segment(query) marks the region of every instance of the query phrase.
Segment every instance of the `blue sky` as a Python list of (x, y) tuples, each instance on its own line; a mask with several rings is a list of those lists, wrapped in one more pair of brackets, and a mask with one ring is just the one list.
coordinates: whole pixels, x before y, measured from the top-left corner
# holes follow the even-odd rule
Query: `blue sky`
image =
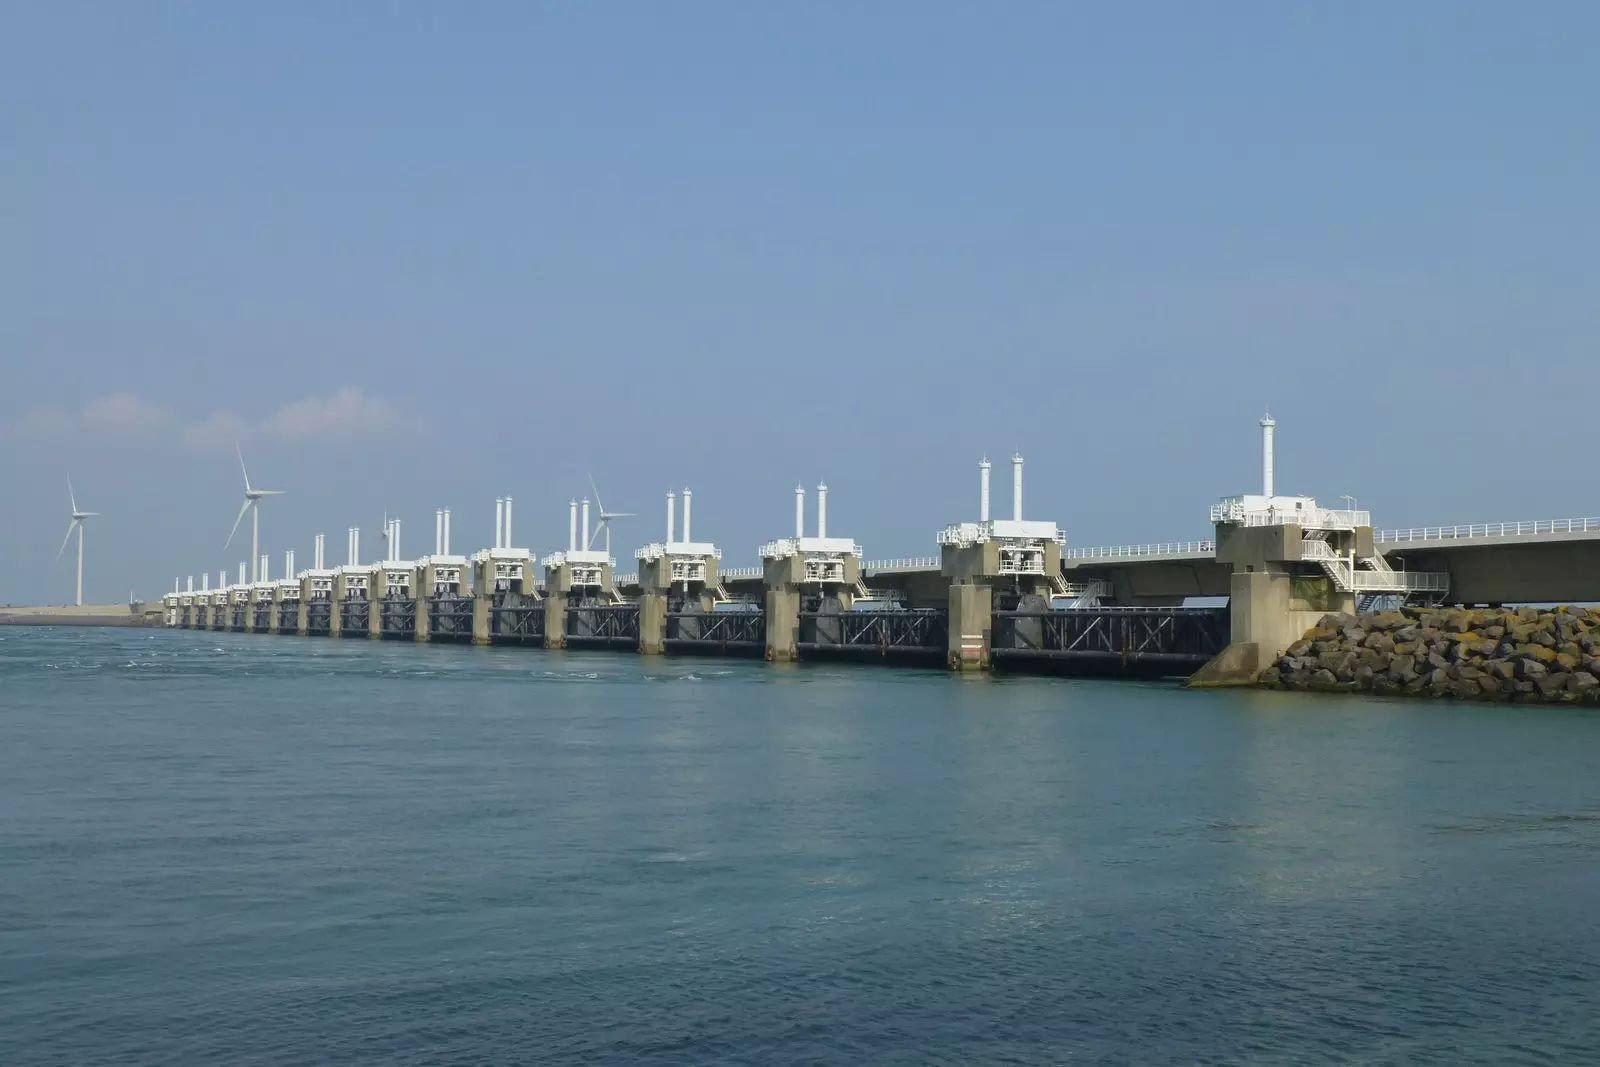
[(659, 535), (667, 488), (695, 487), (695, 527), (737, 565), (791, 526), (793, 484), (830, 483), (830, 532), (857, 537), (871, 557), (928, 554), (938, 525), (976, 517), (976, 459), (1027, 455), (1029, 518), (1055, 518), (1079, 546), (1206, 536), (1206, 505), (1259, 484), (1257, 420), (1267, 406), (1279, 421), (1279, 490), (1358, 498), (1382, 526), (1600, 515), (1588, 462), (1599, 374), (1594, 51), (1600, 7), (1576, 4), (924, 3), (8, 4), (0, 50), (0, 424), (1, 602), (60, 602), (71, 595), (70, 557), (51, 562), (66, 526), (69, 472), (83, 506), (106, 513), (90, 527), (86, 599), (160, 594), (176, 575), (235, 567), (245, 553), (221, 548), (239, 503), (236, 436), (259, 483), (289, 491), (263, 509), (263, 549), (307, 557), (318, 530), (336, 555), (351, 524), (372, 552), (384, 508), (407, 518), (407, 549), (428, 548), (434, 508), (452, 507), (457, 550), (490, 543), (495, 495), (516, 496), (519, 541), (541, 552), (565, 546), (566, 504), (594, 472), (610, 508), (644, 513), (617, 531), (618, 556)]

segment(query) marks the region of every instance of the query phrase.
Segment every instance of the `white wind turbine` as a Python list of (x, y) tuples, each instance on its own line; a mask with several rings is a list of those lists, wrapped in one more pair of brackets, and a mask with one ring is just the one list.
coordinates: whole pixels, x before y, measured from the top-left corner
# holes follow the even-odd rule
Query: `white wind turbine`
[(586, 550), (592, 548), (594, 539), (600, 535), (602, 528), (605, 534), (604, 547), (607, 557), (611, 555), (611, 521), (620, 518), (635, 517), (634, 513), (614, 513), (606, 511), (599, 495), (597, 486), (590, 472), (589, 477), (599, 512), (599, 520), (590, 537), (589, 543), (585, 545)]
[(85, 518), (97, 516), (99, 513), (80, 511), (76, 505), (74, 492), (69, 478), (69, 498), (72, 508), (71, 517), (68, 530), (56, 558), (58, 562), (75, 530), (78, 532), (76, 584), (75, 605), (81, 606), (83, 602), (82, 594), (83, 576), (83, 561), (84, 549), (83, 545)]
[(252, 536), (250, 562), (250, 583), (258, 581), (257, 570), (259, 563), (259, 504), (262, 497), (270, 495), (282, 495), (283, 491), (254, 489), (250, 484), (241, 451), (236, 441), (236, 448), (244, 477), (245, 489), (245, 498), (224, 548), (226, 550), (247, 510), (252, 512)]

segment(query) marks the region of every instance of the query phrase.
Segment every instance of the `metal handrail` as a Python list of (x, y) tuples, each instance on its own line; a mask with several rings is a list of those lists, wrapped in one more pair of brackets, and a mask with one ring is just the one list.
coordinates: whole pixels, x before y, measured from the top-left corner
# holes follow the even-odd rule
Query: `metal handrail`
[(718, 577), (724, 579), (739, 579), (760, 577), (765, 573), (762, 567), (719, 568), (718, 567)]
[(936, 569), (941, 568), (941, 559), (937, 557), (913, 557), (896, 559), (867, 561), (861, 564), (861, 571), (866, 572), (902, 571)]
[(1129, 557), (1154, 557), (1215, 553), (1215, 543), (1212, 539), (1177, 543), (1172, 543), (1062, 549), (1062, 559), (1105, 559)]
[(1310, 539), (1304, 539), (1301, 543), (1301, 551), (1302, 559), (1328, 560), (1344, 558), (1337, 555), (1326, 541)]
[(1354, 592), (1372, 591), (1377, 592), (1449, 592), (1449, 575), (1441, 572), (1421, 572), (1393, 571), (1385, 572), (1356, 570), (1350, 574), (1350, 584)]
[(1376, 532), (1375, 541), (1385, 544), (1481, 537), (1510, 537), (1568, 533), (1600, 532), (1600, 517), (1477, 524), (1385, 530)]

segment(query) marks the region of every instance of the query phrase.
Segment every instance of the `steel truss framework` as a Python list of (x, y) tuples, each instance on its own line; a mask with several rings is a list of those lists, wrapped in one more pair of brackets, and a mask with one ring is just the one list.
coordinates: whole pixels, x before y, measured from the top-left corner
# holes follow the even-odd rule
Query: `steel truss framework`
[(428, 631), (431, 639), (446, 641), (471, 641), (473, 622), (473, 597), (445, 594), (435, 596), (427, 602), (428, 618)]
[(266, 632), (271, 625), (273, 608), (272, 602), (258, 602), (250, 606), (253, 608), (252, 623), (253, 629), (259, 632)]
[(312, 599), (306, 603), (307, 615), (307, 635), (324, 636), (330, 635), (333, 603), (325, 599)]
[(296, 633), (298, 626), (298, 600), (284, 600), (277, 605), (278, 628), (280, 632), (290, 634)]
[(230, 612), (230, 627), (233, 631), (242, 632), (245, 628), (247, 606), (242, 604), (231, 605)]
[(490, 620), (491, 638), (494, 642), (543, 645), (545, 637), (545, 606), (543, 602), (514, 592), (502, 591), (495, 594)]
[(708, 651), (738, 651), (761, 653), (765, 650), (765, 612), (760, 610), (714, 612), (686, 611), (669, 611), (666, 617), (666, 642), (669, 647), (681, 650), (702, 649)]
[(1091, 661), (1103, 667), (1171, 668), (1197, 669), (1228, 644), (1229, 618), (1228, 608), (1143, 607), (1132, 608), (1109, 607), (1044, 611), (995, 612), (991, 648), (996, 660), (1009, 657)]
[(363, 597), (348, 597), (339, 602), (340, 624), (340, 636), (365, 637), (369, 635), (371, 604)]
[(936, 652), (942, 655), (947, 649), (948, 613), (938, 609), (915, 609), (911, 610), (851, 611), (832, 613), (803, 612), (800, 616), (799, 646), (804, 650), (818, 651), (831, 649), (876, 652), (887, 655), (897, 652)]
[(414, 638), (416, 633), (416, 618), (417, 604), (415, 600), (409, 597), (397, 596), (385, 596), (377, 602), (380, 615), (379, 631), (382, 638)]
[(587, 604), (574, 606), (569, 604), (566, 614), (566, 632), (569, 647), (582, 647), (586, 645), (630, 648), (638, 646), (640, 634), (640, 607), (636, 604)]

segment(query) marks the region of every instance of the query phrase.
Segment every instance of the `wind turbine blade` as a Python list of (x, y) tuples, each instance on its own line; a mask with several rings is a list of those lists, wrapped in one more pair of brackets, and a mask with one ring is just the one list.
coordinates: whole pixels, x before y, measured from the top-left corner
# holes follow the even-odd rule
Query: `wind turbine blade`
[(608, 513), (605, 517), (609, 519), (633, 517), (637, 517), (635, 513)]
[(605, 509), (599, 495), (597, 486), (591, 471), (588, 475), (595, 498), (596, 505), (599, 512), (604, 515)]
[(75, 518), (69, 523), (69, 527), (57, 555), (56, 560), (59, 561), (70, 539), (73, 532), (77, 527), (79, 520)]
[(77, 513), (78, 509), (75, 502), (75, 495), (69, 475), (68, 479), (69, 491), (69, 498), (71, 502), (73, 513)]
[(247, 498), (242, 505), (224, 548), (226, 550), (231, 544), (231, 539), (237, 531), (243, 517), (250, 507), (252, 502)]
[(250, 485), (248, 477), (248, 473), (242, 455), (242, 450), (236, 440), (236, 452), (238, 456), (244, 478), (246, 494), (250, 492)]
[(253, 491), (259, 496), (274, 495), (283, 495), (287, 491), (279, 490), (260, 490), (258, 489)]

